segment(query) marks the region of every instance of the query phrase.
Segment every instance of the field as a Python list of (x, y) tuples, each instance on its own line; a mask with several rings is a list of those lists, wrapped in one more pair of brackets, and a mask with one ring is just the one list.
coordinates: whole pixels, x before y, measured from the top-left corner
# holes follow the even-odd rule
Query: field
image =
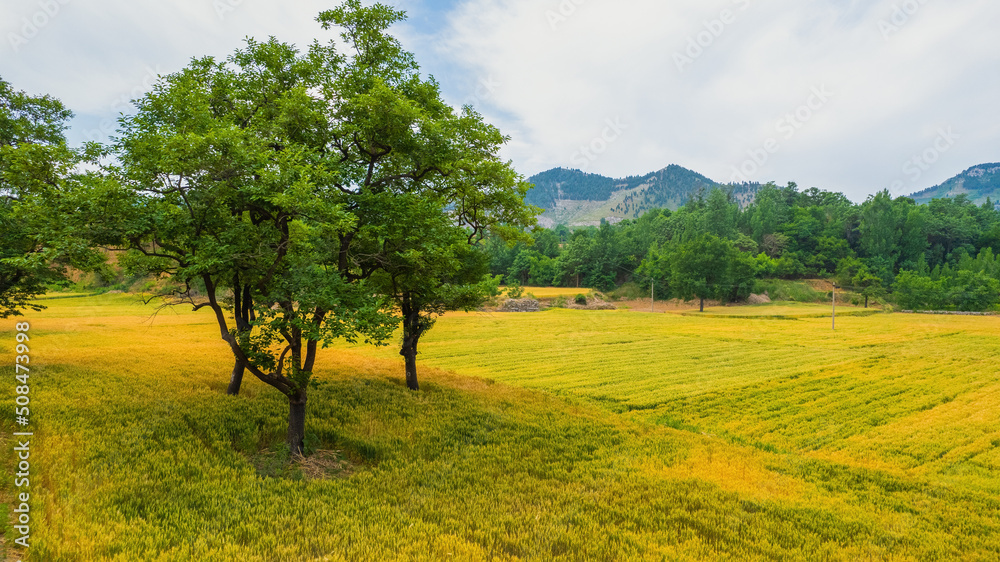
[[(231, 363), (211, 318), (202, 312), (155, 311), (127, 295), (47, 299), (48, 310), (31, 314), (32, 392), (32, 544), (27, 560), (500, 560), (527, 559), (607, 560), (997, 560), (1000, 551), (1000, 318), (878, 314), (850, 308), (833, 331), (821, 305), (782, 305), (710, 309), (703, 315), (553, 309), (532, 314), (448, 314), (420, 342), (421, 393), (406, 391), (398, 349), (342, 345), (322, 353), (306, 425), (313, 461), (286, 466), (280, 450), (287, 407), (271, 388), (248, 380), (240, 397), (223, 396)], [(4, 471), (13, 473), (12, 414), (2, 415)], [(14, 320), (0, 324), (0, 350), (12, 357)], [(4, 390), (0, 411), (13, 412), (13, 392)], [(13, 479), (4, 478), (0, 494), (10, 503)], [(4, 555), (17, 558), (8, 524)], [(0, 370), (7, 382), (14, 380), (9, 360)]]
[(543, 287), (524, 286), (523, 291), (525, 296), (532, 295), (539, 299), (549, 299), (561, 296), (571, 298), (579, 294), (590, 295), (593, 290), (586, 288)]

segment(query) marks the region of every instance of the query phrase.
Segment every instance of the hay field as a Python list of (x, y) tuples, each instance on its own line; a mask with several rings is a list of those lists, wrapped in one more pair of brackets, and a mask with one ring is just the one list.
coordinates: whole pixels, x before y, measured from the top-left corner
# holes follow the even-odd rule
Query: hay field
[[(223, 396), (231, 361), (211, 319), (204, 313), (165, 312), (150, 320), (151, 308), (119, 295), (45, 301), (51, 308), (28, 317), (32, 324), (33, 536), (27, 560), (499, 560), (996, 559), (1000, 554), (1000, 380), (997, 365), (1000, 319), (897, 315), (845, 316), (833, 334), (827, 318), (750, 318), (562, 310), (528, 314), (456, 314), (443, 317), (420, 346), (422, 392), (410, 393), (403, 385), (401, 360), (394, 349), (342, 346), (322, 353), (307, 419), (308, 444), (336, 468), (317, 472), (314, 465), (283, 468), (280, 456), (286, 406), (273, 390), (249, 380), (241, 397)], [(4, 471), (12, 470), (12, 416), (2, 417)], [(13, 319), (0, 326), (0, 350), (13, 355)], [(3, 391), (0, 411), (13, 411), (13, 392)], [(16, 557), (8, 525), (3, 555)], [(13, 490), (8, 478), (0, 489), (6, 504)], [(0, 375), (11, 381), (14, 368), (3, 365)]]
[[(547, 287), (540, 287), (524, 286), (523, 291), (525, 296), (530, 294), (540, 299), (547, 299), (559, 297), (566, 297), (571, 299), (577, 295), (581, 294), (588, 296), (593, 293), (593, 289), (583, 288)], [(503, 293), (506, 294), (506, 288)]]

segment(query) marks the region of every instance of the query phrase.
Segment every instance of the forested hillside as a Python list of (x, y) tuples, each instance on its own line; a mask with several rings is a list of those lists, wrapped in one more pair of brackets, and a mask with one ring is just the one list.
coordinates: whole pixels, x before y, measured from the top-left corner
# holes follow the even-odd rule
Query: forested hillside
[(526, 197), (527, 203), (546, 209), (553, 209), (557, 200), (565, 199), (572, 200), (607, 200), (615, 190), (620, 189), (618, 180), (595, 174), (586, 173), (575, 169), (555, 168), (531, 177), (528, 181), (534, 185)]
[(1000, 247), (1000, 212), (991, 204), (976, 205), (965, 195), (921, 205), (906, 197), (892, 198), (886, 190), (871, 196), (862, 204), (854, 204), (843, 195), (814, 189), (799, 191), (794, 183), (782, 188), (769, 183), (761, 188), (752, 204), (743, 207), (732, 194), (717, 187), (705, 195), (697, 195), (678, 210), (654, 209), (637, 218), (572, 231), (564, 225), (533, 231), (535, 245), (509, 247), (498, 240), (486, 240), (493, 273), (504, 275), (507, 281), (535, 285), (579, 286), (609, 290), (631, 281), (647, 284), (654, 280), (658, 297), (707, 298), (738, 300), (746, 297), (762, 279), (831, 278), (869, 299), (890, 298), (907, 309), (989, 310), (1000, 302), (1000, 265), (995, 256)]
[[(542, 223), (552, 225), (562, 223), (574, 226), (597, 225), (602, 219), (613, 222), (628, 218), (637, 218), (650, 209), (663, 208), (675, 210), (699, 194), (703, 196), (711, 189), (720, 185), (707, 177), (677, 165), (670, 165), (664, 169), (641, 176), (634, 176), (618, 179), (562, 168), (551, 169), (528, 179), (534, 186), (527, 196), (527, 202), (544, 209)], [(750, 203), (760, 185), (755, 183), (725, 186), (742, 206)]]
[(938, 185), (910, 195), (917, 203), (927, 203), (934, 199), (955, 197), (964, 194), (970, 200), (977, 204), (984, 204), (988, 199), (993, 203), (1000, 203), (1000, 163), (991, 163), (971, 167), (960, 174)]

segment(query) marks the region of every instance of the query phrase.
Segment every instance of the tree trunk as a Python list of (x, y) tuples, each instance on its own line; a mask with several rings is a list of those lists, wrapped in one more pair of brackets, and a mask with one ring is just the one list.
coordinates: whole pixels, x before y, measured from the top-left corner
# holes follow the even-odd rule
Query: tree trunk
[[(235, 272), (233, 280), (234, 318), (238, 332), (249, 332), (252, 328), (251, 323), (254, 319), (253, 302), (249, 285), (242, 285), (239, 272)], [(236, 357), (229, 385), (226, 394), (234, 396), (239, 394), (244, 374), (247, 366), (245, 362)]]
[(405, 362), (405, 371), (407, 388), (414, 391), (418, 391), (419, 387), (416, 369), (416, 351), (415, 347), (408, 346), (404, 343), (403, 349), (399, 352), (403, 355)]
[(416, 368), (417, 345), (424, 328), (421, 321), (419, 308), (408, 294), (404, 294), (401, 305), (403, 316), (403, 335), (400, 353), (404, 358), (406, 382), (408, 389), (415, 391), (419, 390)]
[(286, 442), (292, 457), (304, 456), (304, 433), (306, 406), (307, 398), (304, 390), (301, 390), (294, 395), (289, 396), (289, 411), (288, 426)]
[(238, 359), (236, 359), (231, 376), (231, 380), (227, 389), (227, 395), (235, 396), (239, 394), (244, 375), (246, 368), (246, 364)]
[(700, 301), (700, 312), (704, 312), (704, 298), (701, 298)]
[(867, 294), (865, 297), (865, 303), (864, 308), (868, 308), (869, 301), (869, 297)]

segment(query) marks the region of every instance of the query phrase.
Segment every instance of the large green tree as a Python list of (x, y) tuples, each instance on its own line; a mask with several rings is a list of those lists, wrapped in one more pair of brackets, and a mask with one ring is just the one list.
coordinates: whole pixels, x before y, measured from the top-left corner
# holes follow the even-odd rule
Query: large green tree
[(44, 218), (52, 215), (51, 198), (68, 179), (82, 155), (67, 147), (64, 132), (72, 113), (59, 101), (49, 96), (33, 96), (16, 89), (0, 77), (0, 318), (22, 314), (22, 310), (38, 310), (43, 308), (30, 300), (46, 291), (46, 284), (61, 279), (59, 265), (66, 257), (44, 241)]
[(169, 276), (170, 282), (160, 294), (174, 304), (184, 302), (212, 312), (236, 360), (228, 391), (237, 393), (245, 369), (286, 396), (289, 402), (287, 442), (293, 454), (302, 453), (309, 383), (319, 347), (337, 338), (383, 340), (390, 331), (383, 304), (362, 286), (363, 273), (342, 266), (340, 235), (354, 228), (358, 221), (346, 208), (327, 146), (331, 139), (328, 101), (315, 93), (330, 83), (342, 60), (331, 47), (315, 46), (303, 56), (291, 46), (272, 40), (262, 43), (252, 41), (225, 61), (197, 58), (186, 69), (161, 79), (152, 92), (137, 102), (137, 113), (122, 119), (120, 135), (114, 149), (121, 164), (113, 169), (113, 180), (93, 182), (83, 217), (94, 241), (129, 250), (121, 262), (134, 272)]
[[(399, 212), (415, 199), (432, 201), (434, 209), (487, 209), (495, 198), (521, 197), (526, 190), (508, 165), (497, 161), (496, 152), (505, 139), (468, 107), (458, 114), (443, 101), (436, 81), (422, 79), (414, 61), (385, 30), (405, 15), (380, 4), (365, 8), (352, 0), (318, 17), (325, 28), (339, 27), (350, 54), (341, 54), (333, 44), (314, 44), (304, 53), (274, 39), (261, 43), (252, 40), (226, 60), (196, 59), (183, 71), (163, 78), (137, 105), (137, 114), (124, 118), (115, 149), (120, 165), (113, 169), (114, 180), (94, 179), (79, 204), (78, 224), (89, 224), (92, 241), (130, 250), (122, 262), (135, 272), (154, 273), (172, 279), (163, 296), (212, 311), (235, 359), (229, 392), (237, 392), (244, 369), (284, 394), (289, 402), (287, 443), (293, 454), (302, 454), (308, 389), (318, 349), (338, 338), (384, 341), (393, 331), (391, 295), (379, 292), (370, 277), (391, 262)], [(455, 227), (477, 232), (478, 217), (474, 212), (452, 214)], [(497, 230), (502, 233), (517, 204), (494, 206)], [(485, 185), (458, 179), (492, 168)]]

